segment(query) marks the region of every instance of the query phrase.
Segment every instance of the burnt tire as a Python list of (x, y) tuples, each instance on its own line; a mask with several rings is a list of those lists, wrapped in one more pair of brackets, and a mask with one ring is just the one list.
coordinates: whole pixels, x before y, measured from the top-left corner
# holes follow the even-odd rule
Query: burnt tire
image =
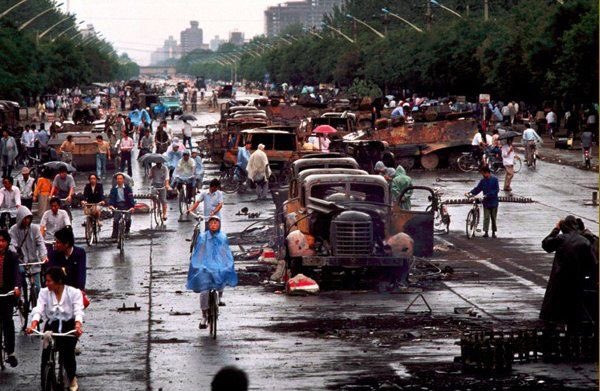
[(432, 170), (436, 169), (439, 165), (440, 159), (438, 154), (434, 152), (421, 156), (420, 161), (422, 167), (427, 170)]

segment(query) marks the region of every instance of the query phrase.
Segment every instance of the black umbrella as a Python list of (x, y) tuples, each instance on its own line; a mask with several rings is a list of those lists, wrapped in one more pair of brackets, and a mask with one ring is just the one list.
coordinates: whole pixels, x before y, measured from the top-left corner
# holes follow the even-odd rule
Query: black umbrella
[(197, 121), (197, 118), (194, 116), (189, 114), (185, 114), (178, 117), (178, 120), (185, 121), (183, 120), (190, 121)]
[(57, 171), (62, 167), (66, 167), (68, 172), (73, 173), (77, 171), (75, 167), (68, 163), (60, 161), (51, 161), (46, 163), (45, 164), (44, 162), (43, 167), (47, 168), (53, 171)]
[(515, 131), (509, 130), (504, 133), (499, 135), (498, 139), (501, 140), (512, 138), (519, 136), (521, 136), (521, 133)]
[(157, 163), (159, 162), (164, 163), (166, 162), (166, 158), (161, 154), (155, 153), (147, 153), (138, 159), (141, 165), (148, 166), (153, 163)]

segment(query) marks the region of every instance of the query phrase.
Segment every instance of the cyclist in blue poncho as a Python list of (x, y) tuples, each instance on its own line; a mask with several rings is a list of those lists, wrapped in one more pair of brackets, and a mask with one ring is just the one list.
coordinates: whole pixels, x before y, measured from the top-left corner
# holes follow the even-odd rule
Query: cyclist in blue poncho
[(214, 289), (219, 292), (220, 306), (226, 305), (221, 300), (224, 287), (227, 286), (236, 287), (238, 279), (234, 266), (233, 256), (229, 246), (226, 234), (220, 231), (221, 222), (219, 217), (215, 216), (211, 216), (208, 221), (208, 231), (203, 232), (198, 238), (194, 246), (190, 262), (187, 281), (186, 288), (195, 292), (200, 293), (200, 305), (202, 312), (202, 319), (199, 326), (202, 330), (207, 327), (207, 321), (209, 305), (209, 291)]

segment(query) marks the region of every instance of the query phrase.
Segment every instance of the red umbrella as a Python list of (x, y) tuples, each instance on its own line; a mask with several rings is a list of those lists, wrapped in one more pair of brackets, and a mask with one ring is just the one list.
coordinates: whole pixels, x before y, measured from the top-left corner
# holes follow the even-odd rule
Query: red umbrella
[(328, 134), (336, 133), (337, 131), (335, 128), (329, 125), (319, 125), (321, 126), (317, 126), (313, 131), (313, 133)]

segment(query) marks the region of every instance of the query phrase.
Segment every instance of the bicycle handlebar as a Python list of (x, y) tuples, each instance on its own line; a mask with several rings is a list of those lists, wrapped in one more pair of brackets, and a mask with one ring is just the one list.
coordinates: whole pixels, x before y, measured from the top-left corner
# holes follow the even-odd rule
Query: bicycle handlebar
[(188, 211), (187, 213), (192, 216), (197, 220), (205, 220), (205, 217), (202, 215), (196, 214), (192, 212), (190, 212)]
[(37, 335), (42, 337), (46, 335), (48, 333), (53, 337), (75, 337), (74, 333), (75, 335), (76, 330), (71, 330), (65, 333), (56, 333), (51, 331), (41, 332), (37, 330), (33, 329), (32, 332)]
[(15, 292), (13, 291), (15, 290), (12, 290), (4, 294), (0, 294), (0, 297), (6, 297), (13, 296)]
[(41, 265), (45, 264), (45, 262), (36, 262), (34, 263), (21, 263), (18, 265), (25, 267), (30, 267), (34, 266)]

